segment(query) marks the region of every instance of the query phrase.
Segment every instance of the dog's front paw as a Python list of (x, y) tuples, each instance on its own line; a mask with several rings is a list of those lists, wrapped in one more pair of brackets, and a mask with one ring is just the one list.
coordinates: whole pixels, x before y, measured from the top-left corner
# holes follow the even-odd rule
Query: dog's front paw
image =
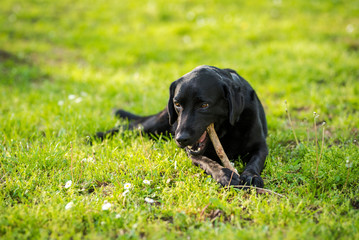
[(85, 143), (90, 145), (92, 146), (94, 142), (100, 141), (104, 141), (103, 140), (105, 136), (105, 133), (103, 132), (97, 132), (96, 134), (91, 136), (89, 135), (87, 135), (85, 139)]
[(239, 185), (240, 183), (240, 176), (236, 173), (227, 168), (222, 168), (220, 173), (217, 179), (218, 183), (220, 183), (223, 187), (231, 185)]
[(249, 171), (244, 171), (240, 176), (240, 181), (241, 185), (254, 186), (262, 188), (264, 185), (262, 178), (259, 175), (248, 172)]

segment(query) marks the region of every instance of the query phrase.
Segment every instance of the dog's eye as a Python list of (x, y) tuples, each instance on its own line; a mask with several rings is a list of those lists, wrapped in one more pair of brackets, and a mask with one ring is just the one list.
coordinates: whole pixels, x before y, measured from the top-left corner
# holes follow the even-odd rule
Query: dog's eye
[(203, 103), (201, 106), (201, 108), (208, 108), (209, 104), (207, 103)]
[(180, 106), (181, 108), (181, 104), (177, 102), (174, 102), (174, 105), (179, 108)]

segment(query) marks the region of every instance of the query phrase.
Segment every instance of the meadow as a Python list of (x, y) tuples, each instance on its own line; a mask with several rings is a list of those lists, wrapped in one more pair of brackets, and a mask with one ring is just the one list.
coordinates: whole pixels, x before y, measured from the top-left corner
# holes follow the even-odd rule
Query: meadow
[[(0, 239), (359, 239), (359, 1), (331, 0), (296, 1), (292, 0), (223, 1), (176, 0), (100, 1), (2, 0), (0, 8)], [(106, 130), (120, 123), (111, 113), (114, 108), (122, 108), (138, 114), (155, 114), (167, 105), (169, 84), (200, 64), (234, 69), (254, 87), (265, 108), (269, 131), (267, 140), (270, 152), (262, 175), (266, 189), (279, 194), (257, 194), (255, 190), (247, 191), (230, 188), (222, 188), (200, 169), (192, 165), (184, 152), (172, 140), (162, 136), (156, 141), (132, 132), (125, 132), (110, 139), (91, 145), (85, 140), (96, 132)], [(240, 163), (236, 168), (240, 171), (244, 168)]]

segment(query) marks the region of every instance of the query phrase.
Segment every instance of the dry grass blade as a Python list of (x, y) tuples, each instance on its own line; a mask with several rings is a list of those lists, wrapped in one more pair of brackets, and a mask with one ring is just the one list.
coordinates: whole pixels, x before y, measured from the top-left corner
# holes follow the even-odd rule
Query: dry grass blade
[(257, 187), (253, 186), (243, 185), (232, 185), (233, 187), (238, 188), (248, 188), (255, 189), (258, 194), (264, 194), (275, 195), (280, 197), (288, 199), (287, 198), (287, 197), (283, 195), (267, 189)]

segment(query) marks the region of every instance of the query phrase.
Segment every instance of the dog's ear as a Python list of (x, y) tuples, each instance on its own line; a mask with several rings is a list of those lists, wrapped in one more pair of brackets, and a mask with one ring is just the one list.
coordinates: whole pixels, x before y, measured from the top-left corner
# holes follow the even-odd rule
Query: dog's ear
[(172, 125), (176, 122), (178, 115), (176, 111), (175, 110), (173, 100), (174, 95), (176, 87), (177, 87), (178, 81), (178, 80), (174, 82), (170, 85), (170, 94), (167, 106), (167, 110), (169, 118), (169, 124)]
[(224, 89), (225, 95), (229, 105), (229, 122), (233, 127), (238, 120), (244, 108), (244, 97), (239, 86), (231, 85), (230, 86), (228, 83), (224, 84)]

